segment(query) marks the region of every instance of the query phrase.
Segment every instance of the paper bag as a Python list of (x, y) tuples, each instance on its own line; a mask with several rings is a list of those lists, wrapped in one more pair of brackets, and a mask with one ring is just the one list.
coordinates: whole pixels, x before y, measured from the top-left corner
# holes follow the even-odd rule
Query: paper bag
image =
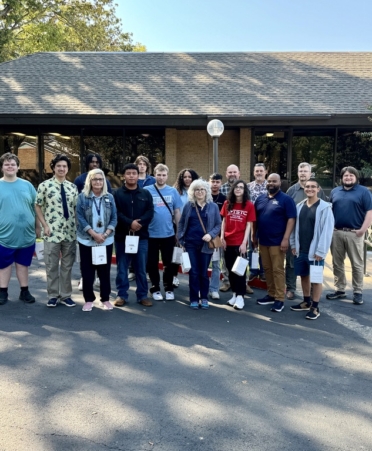
[(187, 273), (191, 268), (191, 264), (190, 260), (189, 255), (187, 252), (183, 252), (182, 254), (181, 263), (182, 272), (185, 273)]
[(259, 254), (257, 250), (256, 250), (252, 252), (252, 257), (250, 269), (259, 269)]
[(323, 274), (324, 266), (319, 264), (319, 262), (315, 261), (314, 260), (314, 264), (310, 265), (310, 283), (323, 283)]
[(80, 251), (79, 244), (76, 244), (76, 248), (75, 261), (76, 263), (80, 263), (81, 261), (80, 255)]
[(139, 240), (139, 236), (131, 235), (127, 235), (125, 241), (125, 253), (134, 254), (135, 254), (138, 252)]
[(106, 246), (93, 246), (92, 249), (92, 264), (94, 265), (98, 265), (107, 264), (107, 257)]
[(183, 251), (182, 248), (178, 247), (175, 247), (173, 248), (172, 263), (180, 265), (181, 264), (181, 260)]
[(220, 261), (220, 249), (218, 248), (216, 248), (213, 253), (212, 255), (212, 259), (210, 260), (215, 261)]
[(232, 272), (233, 272), (239, 276), (244, 276), (246, 269), (248, 265), (248, 260), (240, 256), (238, 256), (232, 268)]
[(35, 249), (36, 255), (38, 260), (43, 260), (44, 258), (44, 241), (41, 239), (36, 239), (35, 245)]

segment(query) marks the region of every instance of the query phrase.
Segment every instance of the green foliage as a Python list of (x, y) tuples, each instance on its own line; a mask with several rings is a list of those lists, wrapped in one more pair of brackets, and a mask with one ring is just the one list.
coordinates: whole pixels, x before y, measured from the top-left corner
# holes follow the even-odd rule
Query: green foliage
[(116, 16), (116, 4), (111, 0), (0, 0), (0, 62), (5, 61), (39, 51), (146, 51), (146, 47), (139, 43), (133, 43), (132, 34), (123, 32), (121, 19)]

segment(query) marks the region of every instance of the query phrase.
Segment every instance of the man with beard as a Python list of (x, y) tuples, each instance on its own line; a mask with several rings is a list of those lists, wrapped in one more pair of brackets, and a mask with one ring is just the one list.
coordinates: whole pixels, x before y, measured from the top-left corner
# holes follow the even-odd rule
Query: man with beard
[[(298, 165), (298, 182), (296, 183), (287, 190), (287, 194), (293, 199), (296, 205), (297, 205), (301, 202), (307, 198), (304, 188), (306, 183), (311, 177), (311, 166), (308, 162), (303, 162)], [(296, 286), (296, 277), (294, 267), (294, 257), (292, 253), (291, 249), (289, 249), (286, 255), (286, 295), (288, 300), (293, 300), (295, 296)], [(327, 198), (320, 186), (320, 189), (317, 197), (327, 202)]]
[(252, 241), (255, 248), (259, 242), (260, 257), (261, 256), (266, 278), (268, 293), (265, 297), (257, 300), (257, 304), (264, 305), (274, 304), (271, 310), (275, 312), (280, 312), (284, 309), (285, 291), (284, 293), (285, 280), (284, 263), (285, 255), (289, 247), (289, 239), (295, 223), (296, 215), (296, 207), (292, 198), (280, 190), (281, 182), (280, 176), (274, 173), (269, 175), (267, 182), (267, 188), (268, 194), (259, 196), (255, 202), (256, 218), (256, 223), (253, 223), (252, 236)]
[(354, 167), (348, 166), (342, 169), (340, 175), (341, 181), (341, 185), (333, 189), (331, 193), (330, 200), (332, 204), (335, 221), (335, 227), (331, 246), (331, 250), (333, 261), (334, 282), (336, 291), (326, 295), (327, 299), (345, 298), (346, 279), (345, 275), (344, 262), (346, 253), (350, 260), (352, 271), (353, 303), (357, 305), (363, 304), (363, 296), (362, 298), (364, 266), (363, 261), (364, 234), (372, 222), (372, 199), (369, 190), (365, 187), (359, 185), (359, 173)]
[[(240, 172), (239, 168), (235, 165), (229, 165), (226, 170), (226, 174), (227, 182), (220, 187), (220, 191), (226, 198), (228, 194), (232, 185), (236, 180), (240, 179)], [(226, 292), (230, 290), (229, 274), (226, 266), (223, 247), (221, 249), (221, 271), (223, 279), (222, 281), (222, 285), (220, 288), (220, 292)]]

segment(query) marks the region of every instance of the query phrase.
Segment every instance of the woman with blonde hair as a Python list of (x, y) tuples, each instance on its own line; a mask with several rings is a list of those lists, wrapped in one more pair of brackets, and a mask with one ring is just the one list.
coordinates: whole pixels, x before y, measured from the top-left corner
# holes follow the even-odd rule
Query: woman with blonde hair
[(199, 179), (192, 182), (189, 188), (188, 193), (189, 201), (185, 204), (179, 224), (177, 236), (178, 240), (188, 253), (190, 258), (191, 268), (189, 272), (190, 308), (195, 309), (199, 309), (199, 292), (201, 300), (200, 307), (207, 310), (209, 306), (208, 301), (209, 286), (208, 267), (214, 250), (207, 244), (219, 234), (221, 226), (221, 219), (218, 206), (213, 201), (210, 186), (206, 181)]
[[(104, 173), (101, 169), (94, 169), (88, 172), (83, 191), (79, 195), (77, 203), (77, 240), (79, 244), (83, 285), (83, 294), (85, 301), (83, 311), (87, 312), (92, 310), (95, 295), (93, 290), (93, 286), (96, 270), (100, 283), (100, 297), (105, 310), (112, 310), (113, 307), (109, 300), (111, 291), (110, 274), (113, 245), (115, 228), (117, 223), (117, 212), (115, 202), (113, 197), (107, 190), (107, 185)], [(104, 246), (106, 251), (107, 264), (94, 265), (92, 261), (92, 246)]]

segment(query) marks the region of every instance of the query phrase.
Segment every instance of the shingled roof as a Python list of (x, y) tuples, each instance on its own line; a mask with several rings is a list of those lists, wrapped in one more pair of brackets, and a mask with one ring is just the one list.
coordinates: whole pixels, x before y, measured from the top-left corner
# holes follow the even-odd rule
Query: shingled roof
[(18, 115), (71, 115), (174, 116), (282, 116), (343, 115), (368, 114), (367, 105), (372, 102), (372, 53), (322, 53), (316, 52), (266, 53), (86, 53), (38, 53), (12, 61), (0, 64), (0, 118)]

